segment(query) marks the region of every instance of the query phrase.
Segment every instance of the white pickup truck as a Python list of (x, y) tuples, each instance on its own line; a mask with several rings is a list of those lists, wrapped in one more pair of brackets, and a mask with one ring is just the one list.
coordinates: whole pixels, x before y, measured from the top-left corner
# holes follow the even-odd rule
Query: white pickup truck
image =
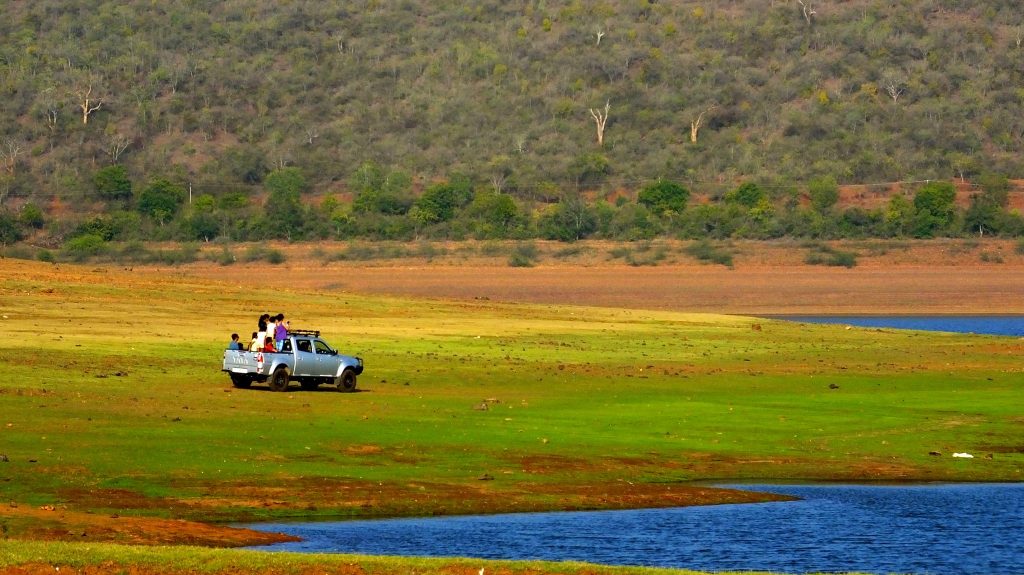
[(296, 330), (290, 333), (281, 350), (276, 352), (255, 352), (228, 349), (224, 351), (222, 371), (228, 373), (234, 386), (240, 388), (249, 388), (254, 382), (267, 383), (273, 391), (286, 391), (292, 381), (298, 382), (303, 389), (312, 390), (323, 384), (335, 385), (339, 391), (353, 391), (356, 387), (357, 376), (363, 372), (363, 363), (361, 358), (341, 354), (319, 337), (319, 331)]

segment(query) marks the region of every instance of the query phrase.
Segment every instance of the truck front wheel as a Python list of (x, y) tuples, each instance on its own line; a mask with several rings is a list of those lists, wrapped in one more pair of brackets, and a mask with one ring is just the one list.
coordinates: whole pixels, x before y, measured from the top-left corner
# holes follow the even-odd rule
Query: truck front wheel
[(272, 391), (283, 392), (288, 389), (290, 377), (287, 368), (283, 367), (280, 367), (272, 374), (269, 380), (269, 386)]
[(341, 375), (335, 378), (335, 382), (339, 391), (350, 392), (355, 390), (357, 381), (355, 372), (350, 367), (343, 370)]

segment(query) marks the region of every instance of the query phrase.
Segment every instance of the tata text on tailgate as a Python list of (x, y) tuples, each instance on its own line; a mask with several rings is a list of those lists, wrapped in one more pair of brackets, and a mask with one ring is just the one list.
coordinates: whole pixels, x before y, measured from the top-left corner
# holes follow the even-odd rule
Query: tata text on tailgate
[(362, 359), (341, 354), (320, 337), (320, 331), (293, 330), (278, 351), (260, 351), (224, 350), (223, 371), (228, 373), (234, 386), (240, 388), (248, 388), (254, 383), (267, 383), (272, 391), (286, 391), (292, 381), (299, 383), (303, 389), (312, 390), (322, 384), (335, 385), (339, 391), (352, 391), (356, 389), (357, 378), (364, 370)]

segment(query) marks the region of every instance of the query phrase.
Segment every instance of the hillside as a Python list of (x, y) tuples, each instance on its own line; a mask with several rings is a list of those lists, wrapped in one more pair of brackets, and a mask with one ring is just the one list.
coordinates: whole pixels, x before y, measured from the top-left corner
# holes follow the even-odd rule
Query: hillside
[(267, 173), (287, 166), (298, 169), (310, 191), (349, 200), (367, 183), (419, 190), (458, 175), (524, 202), (551, 201), (580, 189), (628, 195), (659, 177), (678, 181), (696, 193), (717, 197), (743, 181), (755, 181), (775, 196), (824, 176), (843, 184), (968, 179), (987, 172), (1024, 177), (1023, 7), (1017, 2), (802, 0), (658, 3), (647, 0), (463, 2), (196, 1), (160, 3), (43, 0), (7, 3), (0, 27), (0, 157), (0, 204), (16, 207), (32, 201), (52, 216), (109, 209), (111, 198), (97, 191), (93, 178), (100, 168), (121, 164), (136, 187), (163, 176), (194, 195), (256, 194)]

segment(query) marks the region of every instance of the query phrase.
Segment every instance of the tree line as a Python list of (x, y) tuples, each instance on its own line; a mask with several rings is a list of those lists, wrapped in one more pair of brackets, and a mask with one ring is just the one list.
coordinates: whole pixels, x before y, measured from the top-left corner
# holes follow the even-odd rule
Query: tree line
[(949, 181), (924, 182), (895, 193), (881, 206), (871, 209), (840, 204), (840, 187), (832, 176), (814, 179), (802, 188), (750, 182), (698, 198), (681, 182), (665, 179), (652, 180), (634, 193), (592, 198), (583, 193), (563, 194), (555, 198), (524, 201), (495, 187), (493, 183), (458, 174), (418, 189), (409, 174), (367, 162), (360, 166), (349, 181), (350, 197), (315, 193), (305, 173), (297, 167), (278, 168), (262, 175), (260, 184), (216, 193), (191, 193), (183, 182), (158, 176), (137, 184), (121, 164), (100, 168), (92, 175), (92, 191), (104, 209), (79, 219), (48, 216), (36, 203), (0, 212), (0, 243), (8, 245), (30, 238), (43, 246), (99, 251), (107, 242), (156, 241), (298, 241), (362, 239), (387, 240), (444, 239), (549, 239), (569, 242), (590, 238), (641, 240), (667, 236), (685, 239), (776, 238), (840, 239), (845, 238), (921, 238), (996, 235), (1017, 237), (1024, 234), (1024, 217), (1008, 208), (1011, 183), (1005, 175), (985, 174), (979, 177), (966, 207), (958, 204), (956, 187)]

